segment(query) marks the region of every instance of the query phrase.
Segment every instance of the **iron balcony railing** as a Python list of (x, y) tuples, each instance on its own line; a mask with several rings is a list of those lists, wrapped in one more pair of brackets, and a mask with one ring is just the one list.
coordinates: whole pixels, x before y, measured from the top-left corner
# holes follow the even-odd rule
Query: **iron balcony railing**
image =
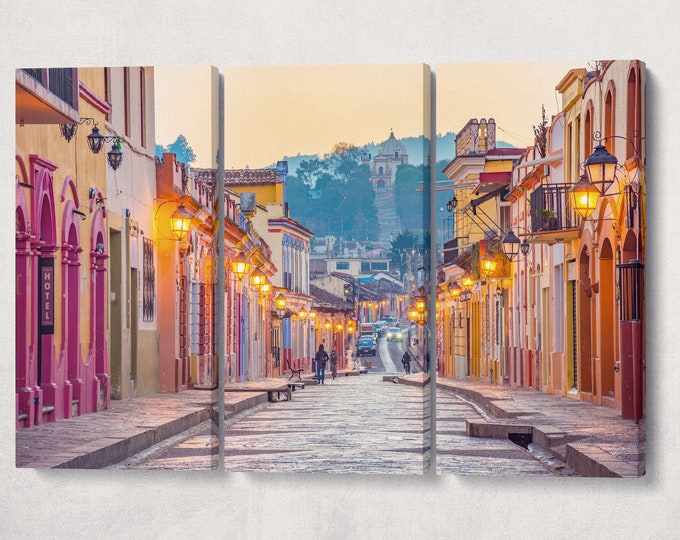
[(50, 68), (46, 69), (34, 68), (21, 68), (22, 71), (37, 81), (45, 88), (72, 108), (78, 110), (78, 104), (77, 71), (73, 68)]
[(569, 191), (572, 186), (571, 184), (543, 184), (534, 190), (530, 195), (531, 209), (531, 232), (570, 229), (579, 226), (578, 216), (572, 207), (569, 195)]

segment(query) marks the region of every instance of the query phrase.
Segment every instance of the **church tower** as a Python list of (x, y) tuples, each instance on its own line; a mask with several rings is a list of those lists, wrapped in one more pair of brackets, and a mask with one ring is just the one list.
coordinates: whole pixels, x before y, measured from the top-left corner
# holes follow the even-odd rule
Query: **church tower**
[(371, 172), (371, 181), (376, 195), (375, 202), (378, 214), (378, 220), (380, 224), (380, 242), (388, 249), (391, 243), (401, 232), (401, 227), (396, 208), (395, 183), (397, 169), (399, 165), (408, 164), (408, 155), (405, 145), (395, 138), (392, 130), (388, 139), (379, 146), (378, 154), (372, 160), (370, 154), (365, 153), (362, 157), (362, 162), (368, 164)]

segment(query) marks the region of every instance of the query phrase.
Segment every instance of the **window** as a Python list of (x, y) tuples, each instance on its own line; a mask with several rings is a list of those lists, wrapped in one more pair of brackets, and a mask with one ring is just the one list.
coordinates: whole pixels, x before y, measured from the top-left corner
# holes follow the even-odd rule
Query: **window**
[(631, 145), (627, 143), (626, 158), (628, 159), (634, 157), (636, 149), (640, 150), (641, 135), (641, 85), (639, 68), (636, 63), (630, 71), (627, 84), (627, 131), (626, 135), (631, 138), (635, 148)]
[(388, 263), (386, 262), (375, 262), (371, 263), (371, 270), (374, 271), (387, 271), (388, 269)]
[[(107, 67), (108, 68), (104, 68), (104, 93), (105, 101), (110, 104), (111, 102), (111, 87), (110, 89), (111, 81), (111, 69)], [(111, 120), (111, 114), (110, 110), (106, 114), (106, 120), (110, 122)]]
[(130, 86), (129, 67), (123, 67), (123, 78), (124, 106), (124, 132), (126, 136), (130, 137)]
[(139, 74), (140, 96), (140, 142), (142, 147), (146, 148), (146, 109), (145, 72), (144, 68), (140, 68)]
[(349, 262), (347, 261), (340, 261), (336, 262), (336, 270), (349, 270)]
[(607, 89), (605, 97), (604, 131), (604, 137), (610, 137), (606, 141), (606, 148), (611, 154), (615, 154), (615, 138), (612, 137), (615, 133), (615, 92), (613, 86)]
[(589, 102), (586, 108), (585, 116), (584, 121), (584, 155), (589, 156), (593, 153), (593, 106), (592, 102)]
[(143, 277), (143, 321), (154, 321), (155, 307), (155, 271), (154, 262), (153, 243), (151, 239), (144, 238), (143, 251), (143, 265), (144, 270)]

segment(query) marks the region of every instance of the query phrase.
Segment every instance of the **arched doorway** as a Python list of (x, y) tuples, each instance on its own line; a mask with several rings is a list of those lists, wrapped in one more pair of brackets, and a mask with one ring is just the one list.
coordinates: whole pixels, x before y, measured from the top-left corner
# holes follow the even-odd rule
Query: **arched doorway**
[(591, 310), (591, 302), (592, 294), (590, 266), (590, 256), (588, 248), (584, 247), (579, 258), (578, 276), (579, 278), (579, 298), (578, 307), (579, 319), (578, 333), (579, 341), (578, 346), (579, 370), (579, 391), (592, 394), (593, 390), (592, 355), (591, 328), (592, 321)]
[(107, 308), (107, 262), (108, 258), (104, 219), (105, 215), (105, 208), (98, 208), (94, 214), (92, 222), (90, 257), (90, 343), (89, 347), (90, 353), (88, 360), (89, 367), (88, 376), (94, 368), (94, 377), (87, 379), (86, 384), (92, 393), (88, 397), (89, 405), (95, 412), (110, 407), (110, 365), (106, 335), (108, 309)]
[(25, 164), (21, 158), (17, 155), (17, 166), (15, 206), (15, 272), (16, 276), (15, 299), (15, 378), (17, 415), (16, 420), (16, 428), (33, 426), (35, 419), (34, 396), (35, 379), (32, 354), (33, 350), (35, 324), (31, 317), (33, 310), (32, 305), (35, 300), (32, 285), (32, 264), (30, 215), (25, 186), (30, 186)]
[(34, 187), (33, 200), (31, 249), (33, 290), (35, 295), (34, 323), (37, 330), (35, 365), (30, 366), (32, 373), (29, 377), (35, 387), (35, 424), (41, 424), (44, 420), (53, 421), (63, 417), (63, 400), (58, 398), (57, 369), (54, 344), (54, 331), (55, 304), (58, 300), (55, 289), (55, 260), (57, 248), (56, 222), (53, 186), (53, 173), (57, 165), (36, 155), (31, 155), (30, 162), (31, 183)]
[(601, 398), (615, 400), (615, 373), (614, 368), (616, 357), (615, 332), (616, 322), (614, 256), (612, 245), (609, 239), (605, 239), (600, 250), (599, 295), (599, 319), (600, 323), (599, 332), (601, 376)]
[(60, 363), (65, 366), (66, 374), (66, 385), (71, 387), (70, 401), (66, 395), (67, 400), (64, 404), (66, 417), (81, 414), (80, 402), (83, 392), (84, 382), (82, 376), (82, 369), (80, 335), (80, 254), (82, 250), (80, 244), (80, 216), (85, 216), (78, 210), (79, 200), (75, 185), (71, 177), (67, 176), (64, 181), (61, 197), (62, 202), (69, 193), (71, 198), (65, 201), (62, 215), (61, 278), (61, 292), (62, 302), (61, 306), (62, 336)]

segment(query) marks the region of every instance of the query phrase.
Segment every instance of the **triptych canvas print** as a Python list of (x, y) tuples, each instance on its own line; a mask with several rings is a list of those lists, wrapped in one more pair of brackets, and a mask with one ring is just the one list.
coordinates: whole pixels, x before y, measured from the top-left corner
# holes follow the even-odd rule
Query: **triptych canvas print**
[(393, 474), (637, 477), (645, 473), (645, 65), (635, 59), (565, 63), (443, 64), (210, 67), (135, 66), (88, 68), (21, 68), (16, 70), (16, 467), (87, 468)]

